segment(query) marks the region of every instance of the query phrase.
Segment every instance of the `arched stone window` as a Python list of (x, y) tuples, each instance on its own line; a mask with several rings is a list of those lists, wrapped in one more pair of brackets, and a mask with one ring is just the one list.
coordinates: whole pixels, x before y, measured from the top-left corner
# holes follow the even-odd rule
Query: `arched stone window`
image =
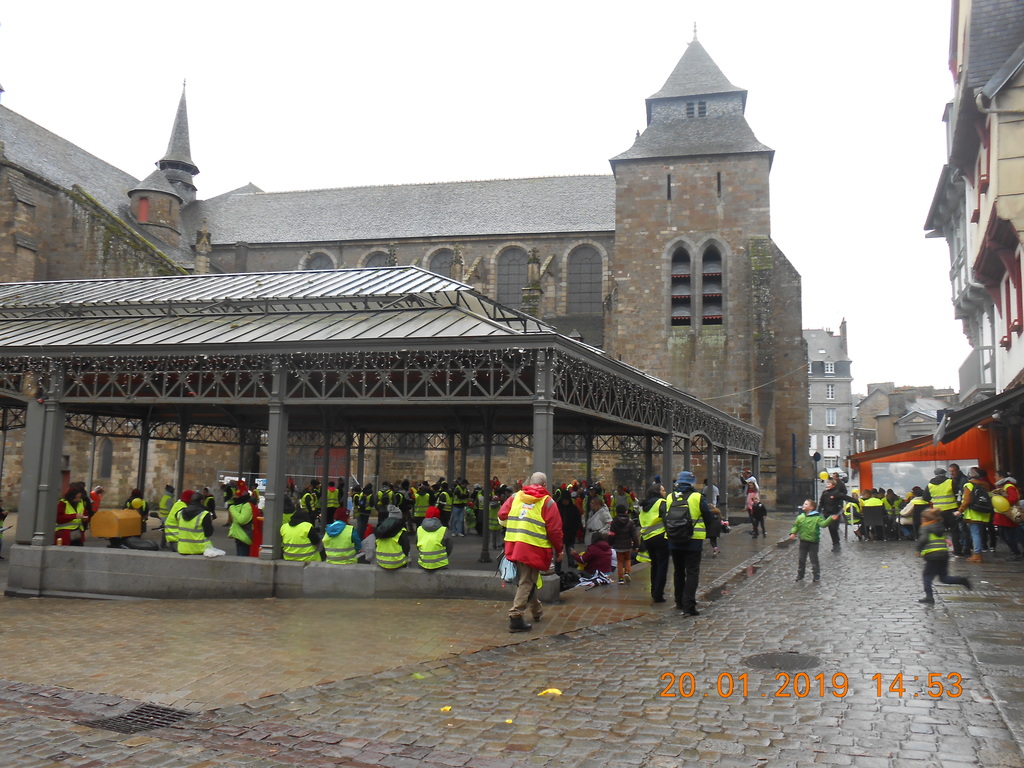
[(99, 466), (98, 477), (108, 479), (112, 477), (113, 459), (113, 444), (111, 438), (105, 438), (100, 442), (99, 451)]
[(692, 313), (692, 264), (690, 254), (684, 246), (678, 246), (673, 253), (671, 267), (671, 325), (676, 326), (690, 326)]
[(522, 304), (523, 289), (528, 280), (527, 254), (522, 248), (512, 247), (500, 252), (497, 261), (497, 290), (496, 300), (500, 303), (510, 307), (518, 309)]
[(322, 252), (315, 252), (308, 255), (305, 260), (304, 269), (311, 270), (334, 269), (336, 265), (333, 259), (329, 254)]
[(704, 252), (702, 260), (702, 326), (724, 325), (723, 260), (722, 255), (713, 245)]
[(369, 268), (384, 267), (388, 266), (388, 253), (381, 251), (375, 251), (368, 255), (363, 266)]
[(567, 288), (568, 295), (567, 310), (569, 314), (601, 314), (603, 297), (603, 266), (601, 256), (593, 246), (581, 246), (573, 251), (568, 257)]
[(429, 261), (429, 271), (433, 272), (444, 277), (451, 278), (453, 260), (455, 255), (453, 249), (443, 248), (434, 252)]

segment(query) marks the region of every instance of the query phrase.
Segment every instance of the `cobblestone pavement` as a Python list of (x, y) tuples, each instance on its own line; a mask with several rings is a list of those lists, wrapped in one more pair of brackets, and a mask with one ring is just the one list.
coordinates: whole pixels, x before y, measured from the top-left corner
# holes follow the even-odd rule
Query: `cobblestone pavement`
[[(543, 622), (529, 635), (505, 632), (506, 603), (471, 601), (136, 601), (0, 600), (5, 667), (0, 684), (0, 722), (6, 766), (353, 766), (498, 768), (502, 766), (797, 766), (1023, 766), (1018, 738), (1024, 733), (1021, 564), (1017, 563), (953, 564), (954, 572), (971, 574), (976, 590), (938, 586), (935, 607), (920, 606), (920, 565), (908, 543), (848, 544), (840, 555), (822, 551), (823, 582), (794, 582), (796, 551), (732, 534), (719, 558), (704, 560), (702, 616), (688, 617), (649, 603), (642, 571), (632, 585), (566, 593), (564, 603), (547, 608)], [(130, 714), (144, 702), (172, 707), (186, 719), (139, 733), (122, 733), (84, 722)], [(751, 665), (751, 656), (783, 653), (777, 664), (807, 660), (806, 677)], [(942, 696), (928, 697), (928, 674), (942, 684)]]

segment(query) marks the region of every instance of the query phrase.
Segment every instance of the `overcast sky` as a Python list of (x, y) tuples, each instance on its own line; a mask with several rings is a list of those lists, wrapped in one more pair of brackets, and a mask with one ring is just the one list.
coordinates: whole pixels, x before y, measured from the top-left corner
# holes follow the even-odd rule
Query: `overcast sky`
[(660, 89), (696, 31), (700, 42), (734, 85), (749, 90), (746, 117), (759, 140), (776, 150), (771, 178), (773, 238), (803, 276), (803, 327), (834, 329), (846, 317), (856, 392), (877, 381), (958, 388), (958, 368), (969, 349), (952, 311), (945, 241), (924, 239), (923, 225), (945, 156), (943, 106), (953, 96), (948, 60), (949, 0), (867, 0), (843, 4), (810, 0), (694, 0), (462, 2), (303, 2), (266, 4), (182, 0), (172, 3), (88, 2), (7, 3), (0, 13), (0, 80), (3, 104), (136, 177), (146, 177), (165, 150), (183, 81), (187, 80), (191, 144), (201, 199), (253, 182), (266, 191), (499, 178), (610, 173), (608, 159), (627, 149), (645, 124), (645, 99)]

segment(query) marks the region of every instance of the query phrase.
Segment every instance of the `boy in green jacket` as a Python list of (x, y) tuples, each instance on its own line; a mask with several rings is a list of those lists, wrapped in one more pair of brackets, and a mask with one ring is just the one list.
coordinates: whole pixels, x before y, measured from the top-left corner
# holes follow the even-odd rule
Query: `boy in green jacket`
[(799, 538), (799, 563), (796, 581), (803, 581), (806, 563), (809, 554), (811, 561), (814, 582), (820, 581), (820, 570), (818, 554), (820, 535), (820, 530), (839, 519), (839, 514), (828, 517), (822, 517), (814, 502), (808, 499), (801, 505), (802, 512), (796, 519), (790, 533), (789, 540)]

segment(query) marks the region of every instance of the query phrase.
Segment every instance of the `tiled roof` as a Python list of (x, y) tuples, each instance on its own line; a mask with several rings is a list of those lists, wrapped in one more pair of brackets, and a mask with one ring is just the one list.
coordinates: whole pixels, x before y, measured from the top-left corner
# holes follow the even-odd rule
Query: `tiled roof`
[(333, 240), (372, 240), (450, 236), (614, 231), (615, 225), (615, 191), (614, 176), (555, 177), (312, 190), (272, 193), (239, 191), (189, 205), (185, 210), (185, 231), (194, 231), (205, 218), (214, 243), (303, 242)]
[(613, 158), (613, 162), (623, 160), (696, 156), (718, 154), (762, 152), (774, 153), (770, 148), (758, 141), (742, 115), (727, 115), (727, 116), (677, 120), (652, 123), (627, 151)]

